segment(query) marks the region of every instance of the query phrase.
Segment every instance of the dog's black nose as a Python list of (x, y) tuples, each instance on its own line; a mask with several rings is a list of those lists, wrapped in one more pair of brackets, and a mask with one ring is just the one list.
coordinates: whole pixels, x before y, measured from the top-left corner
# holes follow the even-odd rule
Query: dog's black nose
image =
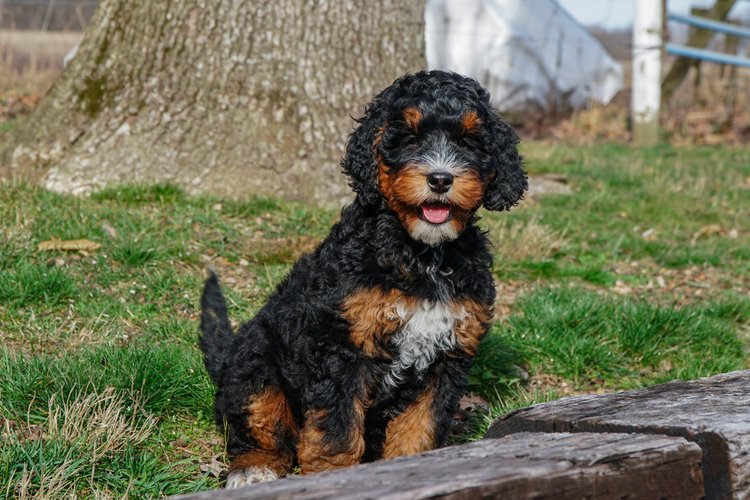
[(437, 172), (427, 175), (427, 182), (431, 190), (436, 193), (444, 193), (448, 191), (452, 185), (454, 176), (447, 172)]

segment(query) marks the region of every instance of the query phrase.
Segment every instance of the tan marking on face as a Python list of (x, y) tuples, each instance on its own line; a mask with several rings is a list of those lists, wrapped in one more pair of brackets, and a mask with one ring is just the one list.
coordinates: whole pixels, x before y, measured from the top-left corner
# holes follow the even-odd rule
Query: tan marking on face
[(455, 303), (457, 307), (461, 307), (465, 310), (466, 314), (456, 325), (455, 332), (457, 343), (464, 352), (470, 356), (475, 354), (481, 339), (488, 329), (494, 314), (492, 306), (467, 299)]
[(464, 133), (472, 133), (477, 131), (480, 126), (481, 126), (482, 122), (477, 113), (477, 112), (472, 110), (464, 113), (461, 119), (461, 122)]
[(418, 206), (425, 202), (429, 198), (430, 193), (427, 187), (427, 169), (411, 165), (407, 165), (399, 170), (393, 177), (392, 186), (392, 193), (395, 198), (404, 203), (413, 206)]
[(452, 189), (449, 194), (450, 202), (456, 207), (466, 210), (474, 210), (480, 206), (485, 191), (486, 185), (482, 183), (476, 173), (472, 170), (465, 169), (460, 172), (454, 177)]
[(384, 346), (388, 336), (396, 331), (402, 325), (396, 310), (399, 303), (403, 304), (412, 300), (407, 298), (397, 288), (385, 291), (379, 288), (371, 288), (360, 290), (346, 299), (341, 306), (342, 315), (350, 324), (350, 340), (368, 356), (387, 356)]
[(434, 415), (432, 407), (434, 396), (434, 389), (430, 388), (420, 395), (417, 400), (413, 403), (402, 413), (391, 420), (388, 424), (386, 430), (386, 435), (383, 450), (383, 458), (391, 458), (414, 454), (432, 449), (435, 445), (435, 428)]
[(328, 414), (322, 410), (308, 410), (305, 415), (305, 423), (300, 435), (298, 450), (298, 458), (301, 468), (301, 474), (305, 474), (349, 466), (359, 463), (365, 450), (364, 435), (364, 405), (358, 398), (353, 401), (353, 417), (347, 441), (342, 447), (340, 443), (331, 443), (331, 438), (323, 431), (323, 424)]
[(403, 113), (402, 113), (404, 121), (408, 127), (414, 131), (417, 131), (419, 124), (421, 121), (423, 116), (421, 112), (416, 108), (413, 107), (404, 109)]
[(470, 217), (477, 209), (480, 205), (485, 192), (486, 184), (482, 183), (474, 171), (468, 170), (464, 170), (454, 177), (453, 186), (449, 194), (450, 201), (453, 206), (452, 211), (452, 216), (450, 223), (455, 231), (459, 233), (463, 232)]
[(400, 197), (405, 196), (413, 201), (418, 195), (416, 190), (418, 186), (420, 178), (422, 183), (424, 183), (424, 176), (420, 174), (418, 176), (416, 170), (411, 168), (404, 168), (397, 174), (390, 174), (387, 166), (383, 163), (381, 159), (377, 159), (379, 168), (378, 179), (380, 189), (383, 194), (389, 209), (396, 213), (402, 223), (408, 230), (419, 221), (418, 209), (415, 203), (410, 203)]

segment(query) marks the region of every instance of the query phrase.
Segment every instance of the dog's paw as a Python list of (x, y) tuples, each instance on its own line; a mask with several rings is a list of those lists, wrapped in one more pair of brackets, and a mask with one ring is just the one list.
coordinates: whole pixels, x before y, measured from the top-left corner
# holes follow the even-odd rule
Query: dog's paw
[(230, 471), (227, 479), (226, 486), (227, 489), (234, 489), (255, 483), (265, 482), (277, 479), (278, 475), (267, 467), (249, 467), (242, 469), (238, 469)]

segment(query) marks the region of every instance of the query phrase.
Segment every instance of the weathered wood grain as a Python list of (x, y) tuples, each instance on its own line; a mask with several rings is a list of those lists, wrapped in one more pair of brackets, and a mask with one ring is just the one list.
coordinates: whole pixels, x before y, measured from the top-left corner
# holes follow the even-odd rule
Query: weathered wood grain
[(703, 470), (707, 498), (750, 498), (750, 369), (689, 382), (677, 381), (641, 390), (613, 394), (572, 397), (511, 412), (494, 423), (485, 437), (496, 438), (518, 432), (622, 432), (681, 436), (700, 445), (703, 451)]
[(437, 498), (474, 499), (478, 498), (545, 499), (673, 498), (678, 499), (702, 498), (703, 482), (700, 467), (701, 450), (698, 446), (681, 438), (619, 434), (556, 433), (552, 434), (519, 433), (497, 440), (485, 440), (466, 445), (441, 449), (415, 456), (373, 463), (336, 471), (306, 476), (297, 476), (236, 490), (211, 491), (189, 497), (194, 500), (214, 498), (221, 499), (291, 498), (298, 499), (342, 498), (379, 498), (402, 499)]

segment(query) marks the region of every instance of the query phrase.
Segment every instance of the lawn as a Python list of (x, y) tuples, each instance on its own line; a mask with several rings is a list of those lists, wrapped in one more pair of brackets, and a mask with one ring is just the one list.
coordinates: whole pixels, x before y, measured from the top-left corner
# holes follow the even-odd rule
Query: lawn
[[(158, 496), (219, 487), (218, 471), (225, 460), (221, 440), (212, 423), (212, 389), (196, 344), (198, 300), (205, 269), (212, 266), (220, 272), (234, 319), (248, 319), (301, 254), (315, 248), (339, 213), (269, 199), (237, 200), (189, 196), (172, 186), (110, 188), (85, 199), (55, 194), (37, 188), (5, 185), (0, 189), (0, 492), (22, 496)], [(550, 174), (565, 180), (572, 193), (534, 197), (509, 213), (483, 214), (482, 222), (494, 243), (498, 295), (496, 322), (483, 342), (471, 375), (472, 402), (489, 401), (489, 410), (476, 407), (453, 441), (476, 439), (492, 418), (511, 408), (571, 394), (637, 388), (676, 378), (693, 378), (750, 367), (750, 151), (737, 149), (660, 147), (641, 151), (612, 145), (568, 147), (531, 143), (523, 146), (528, 169), (535, 175)], [(87, 240), (102, 246), (81, 251), (38, 250), (39, 243), (52, 240)]]

